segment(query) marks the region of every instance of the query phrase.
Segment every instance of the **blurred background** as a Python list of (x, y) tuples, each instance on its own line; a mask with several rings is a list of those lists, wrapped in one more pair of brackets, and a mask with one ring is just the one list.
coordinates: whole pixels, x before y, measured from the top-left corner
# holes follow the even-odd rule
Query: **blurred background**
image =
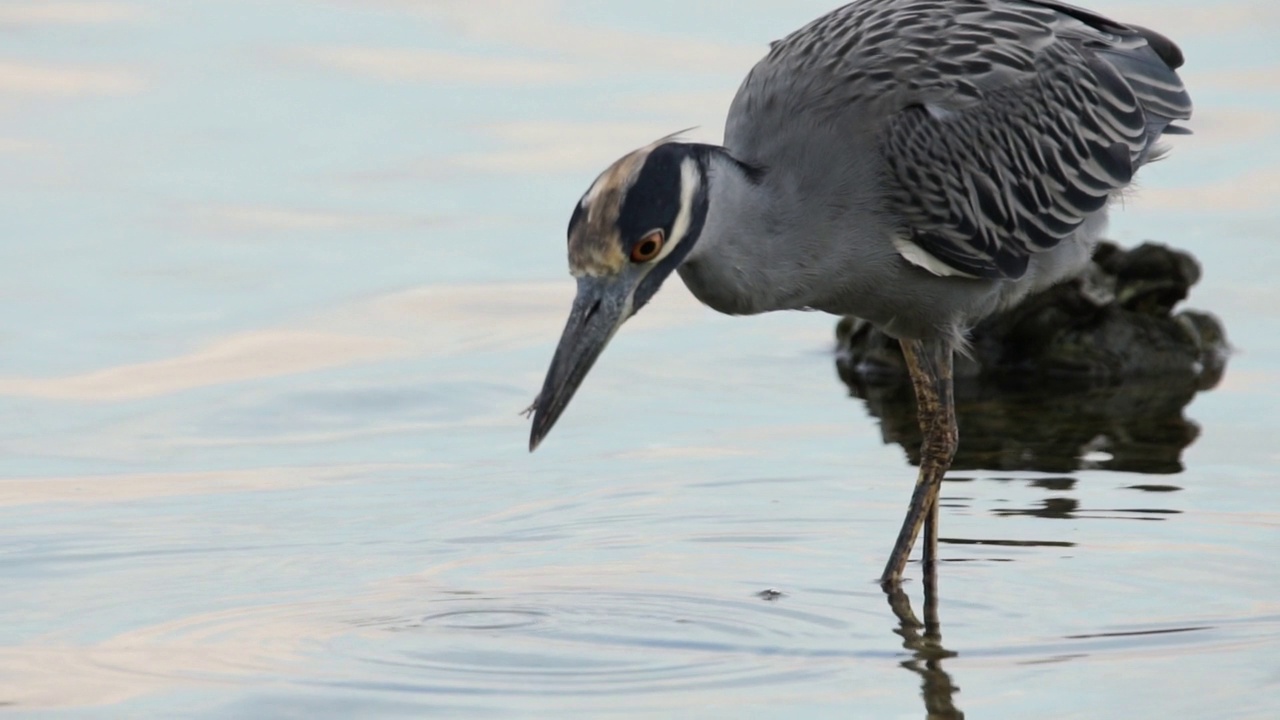
[[(1280, 5), (1266, 0), (1093, 0), (1092, 10), (1154, 28), (1181, 43), (1196, 114), (1168, 160), (1145, 169), (1109, 232), (1124, 247), (1152, 238), (1195, 255), (1204, 271), (1187, 304), (1218, 315), (1236, 352), (1212, 391), (1121, 399), (1132, 416), (1151, 412), (1169, 432), (1136, 441), (1096, 409), (1097, 432), (1034, 430), (1035, 414), (983, 425), (982, 452), (943, 487), (942, 651), (924, 651), (874, 583), (912, 486), (910, 422), (852, 396), (835, 369), (835, 317), (794, 313), (735, 320), (704, 309), (674, 281), (615, 341), (550, 439), (531, 457), (521, 411), (534, 398), (572, 296), (562, 245), (570, 209), (599, 170), (625, 151), (682, 128), (715, 142), (737, 84), (772, 41), (834, 6), (833, 0), (591, 2), (568, 0), (0, 0), (0, 711), (98, 717), (542, 716), (859, 717), (1273, 717), (1280, 706), (1280, 483), (1280, 285), (1280, 205)], [(1074, 397), (1056, 415), (1074, 419), (1107, 401)], [(1051, 466), (1001, 461), (1053, 446)], [(1135, 445), (1156, 463), (1115, 462)]]

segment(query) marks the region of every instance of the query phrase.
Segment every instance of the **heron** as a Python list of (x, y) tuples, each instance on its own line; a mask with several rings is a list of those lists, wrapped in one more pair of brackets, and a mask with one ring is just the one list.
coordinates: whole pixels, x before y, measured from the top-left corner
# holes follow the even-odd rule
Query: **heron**
[(1184, 63), (1181, 49), (1165, 35), (1056, 0), (860, 0), (841, 6), (776, 42), (743, 80), (728, 111), (722, 146), (666, 137), (622, 156), (595, 179), (573, 209), (567, 231), (568, 261), (577, 296), (540, 391), (531, 408), (530, 452), (545, 438), (614, 334), (649, 301), (674, 271), (700, 302), (721, 313), (741, 316), (788, 309), (863, 317), (900, 342), (912, 382), (924, 439), (917, 478), (902, 525), (880, 579), (885, 588), (897, 587), (923, 527), (925, 572), (936, 568), (939, 490), (959, 442), (952, 390), (952, 355), (966, 350), (966, 333), (975, 323), (1083, 270), (1106, 223), (1108, 206), (1130, 186), (1137, 169), (1166, 155), (1163, 136), (1183, 134), (1193, 106), (1177, 70)]

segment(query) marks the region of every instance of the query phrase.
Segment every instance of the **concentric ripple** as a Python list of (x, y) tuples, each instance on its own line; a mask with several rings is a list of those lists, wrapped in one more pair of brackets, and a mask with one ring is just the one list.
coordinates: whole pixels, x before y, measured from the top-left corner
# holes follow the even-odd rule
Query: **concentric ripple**
[(366, 688), (458, 694), (618, 694), (794, 682), (833, 673), (841, 666), (832, 659), (888, 657), (881, 632), (860, 633), (848, 608), (827, 613), (820, 607), (793, 609), (745, 593), (743, 599), (649, 592), (559, 591), (521, 594), (518, 602), (494, 597), (454, 597), (432, 603), (436, 610), (419, 616), (360, 622), (360, 639), (344, 638), (341, 650), (376, 668), (374, 684), (355, 682)]

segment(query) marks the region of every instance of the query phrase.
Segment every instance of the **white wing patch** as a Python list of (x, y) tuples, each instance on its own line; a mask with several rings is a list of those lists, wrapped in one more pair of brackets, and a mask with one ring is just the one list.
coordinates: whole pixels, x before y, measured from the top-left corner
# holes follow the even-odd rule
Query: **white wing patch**
[(944, 263), (904, 236), (896, 236), (891, 240), (895, 248), (902, 257), (912, 264), (928, 271), (937, 276), (948, 277), (976, 278), (977, 276), (959, 270)]

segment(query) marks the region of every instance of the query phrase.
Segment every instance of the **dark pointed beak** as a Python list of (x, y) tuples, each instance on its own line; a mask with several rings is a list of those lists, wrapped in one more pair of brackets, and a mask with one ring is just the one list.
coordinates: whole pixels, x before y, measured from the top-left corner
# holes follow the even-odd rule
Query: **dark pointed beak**
[(578, 279), (578, 289), (569, 318), (547, 374), (541, 391), (532, 408), (534, 414), (529, 446), (532, 453), (551, 430), (589, 371), (617, 330), (630, 314), (631, 297), (634, 287), (624, 276), (608, 277), (582, 277)]

